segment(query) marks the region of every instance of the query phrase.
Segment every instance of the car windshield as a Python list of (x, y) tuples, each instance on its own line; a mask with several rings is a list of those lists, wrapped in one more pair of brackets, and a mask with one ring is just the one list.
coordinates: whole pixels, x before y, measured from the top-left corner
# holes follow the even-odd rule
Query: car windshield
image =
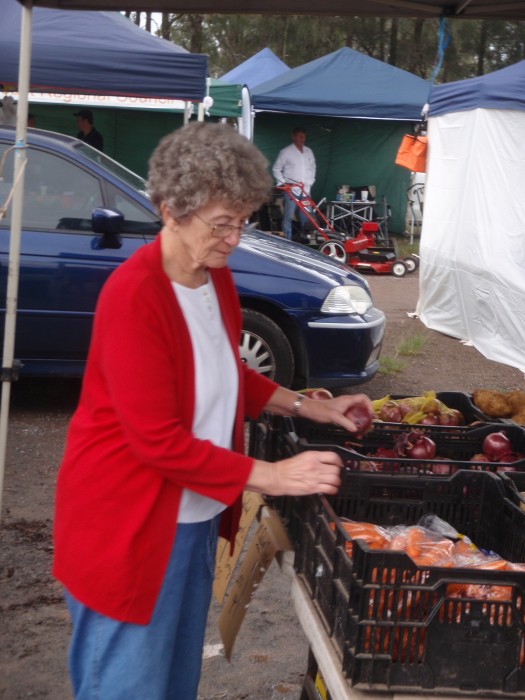
[(145, 196), (149, 198), (146, 188), (146, 182), (142, 177), (128, 169), (121, 164), (106, 155), (86, 144), (80, 142), (76, 147), (84, 156), (94, 162), (99, 164), (118, 178)]

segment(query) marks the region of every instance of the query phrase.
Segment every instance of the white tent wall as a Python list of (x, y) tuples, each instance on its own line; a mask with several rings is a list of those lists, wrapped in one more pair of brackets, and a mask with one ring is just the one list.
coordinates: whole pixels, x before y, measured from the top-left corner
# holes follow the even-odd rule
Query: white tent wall
[(425, 194), (425, 207), (420, 246), (420, 294), (416, 312), (427, 327), (471, 343), (487, 358), (525, 371), (525, 200), (523, 196), (525, 181), (525, 112), (516, 110), (480, 109), (456, 112), (429, 118), (428, 130), (430, 145)]

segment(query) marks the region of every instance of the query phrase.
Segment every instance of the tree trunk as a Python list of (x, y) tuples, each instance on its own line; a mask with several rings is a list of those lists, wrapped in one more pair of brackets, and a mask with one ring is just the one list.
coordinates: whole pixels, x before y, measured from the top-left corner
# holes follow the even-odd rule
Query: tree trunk
[(204, 53), (203, 46), (204, 48), (204, 38), (203, 31), (204, 15), (189, 15), (191, 29), (190, 32), (190, 53)]
[(166, 40), (170, 40), (171, 27), (170, 12), (162, 12), (161, 31), (161, 37)]
[(390, 31), (390, 41), (389, 64), (396, 66), (397, 64), (398, 42), (398, 18), (392, 18), (391, 22)]
[(485, 72), (485, 61), (487, 46), (487, 28), (486, 23), (483, 19), (480, 23), (480, 31), (478, 47), (477, 76), (482, 76)]

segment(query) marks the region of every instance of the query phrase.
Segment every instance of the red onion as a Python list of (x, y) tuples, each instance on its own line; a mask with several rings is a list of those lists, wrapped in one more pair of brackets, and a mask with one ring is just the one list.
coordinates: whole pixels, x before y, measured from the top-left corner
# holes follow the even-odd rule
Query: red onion
[(365, 406), (357, 403), (356, 405), (352, 406), (345, 412), (345, 416), (355, 424), (357, 428), (356, 434), (362, 436), (372, 427), (373, 412)]
[(408, 403), (403, 401), (398, 401), (397, 406), (401, 412), (401, 416), (403, 417), (408, 414), (414, 412), (414, 409), (412, 405)]
[(498, 461), (502, 463), (511, 463), (517, 461), (520, 457), (521, 456), (517, 453), (512, 451), (510, 451), (503, 454), (499, 457)]
[(424, 416), (418, 423), (422, 425), (439, 425), (440, 423), (440, 418), (437, 414), (431, 413), (429, 413)]
[(447, 409), (442, 411), (440, 415), (439, 420), (440, 425), (447, 426), (459, 426), (465, 424), (464, 416), (459, 410), (453, 409)]
[(431, 472), (436, 475), (446, 475), (453, 474), (456, 470), (455, 465), (451, 464), (449, 460), (443, 460), (443, 463), (433, 464), (431, 466)]
[(393, 401), (387, 401), (381, 408), (379, 414), (380, 419), (387, 422), (393, 422), (398, 423), (402, 421), (403, 415), (401, 410), (397, 404)]
[(498, 432), (490, 433), (484, 439), (482, 445), (483, 452), (488, 456), (491, 461), (500, 461), (501, 456), (512, 451), (511, 443), (507, 436), (502, 430)]
[(409, 458), (420, 460), (433, 459), (436, 454), (436, 445), (433, 440), (426, 436), (420, 436), (413, 442), (408, 442), (406, 448), (406, 453)]
[(406, 434), (401, 435), (396, 442), (396, 448), (400, 456), (405, 456), (414, 459), (422, 460), (435, 458), (436, 452), (436, 445), (433, 440), (426, 436), (422, 430), (415, 429)]

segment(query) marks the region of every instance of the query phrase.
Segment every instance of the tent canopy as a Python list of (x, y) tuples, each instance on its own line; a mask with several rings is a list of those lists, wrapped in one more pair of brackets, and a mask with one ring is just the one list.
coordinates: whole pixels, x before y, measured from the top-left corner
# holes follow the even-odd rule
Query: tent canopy
[(34, 0), (35, 5), (73, 9), (136, 10), (164, 11), (195, 14), (201, 13), (218, 14), (270, 14), (323, 15), (430, 18), (443, 16), (470, 19), (525, 19), (525, 0), (326, 0), (321, 3), (311, 0)]
[(417, 310), (422, 321), (430, 328), (469, 342), (487, 358), (515, 367), (525, 372), (525, 239), (523, 193), (525, 182), (525, 108), (522, 94), (525, 82), (525, 60), (517, 64), (482, 77), (436, 87), (431, 93), (428, 129), (430, 146), (425, 193), (425, 205), (421, 243), (420, 293)]
[(525, 110), (525, 60), (518, 63), (479, 77), (453, 82), (435, 87), (432, 91), (430, 103), (430, 116), (479, 108)]
[(415, 121), (421, 117), (421, 111), (429, 96), (429, 82), (410, 73), (346, 47), (325, 56), (302, 65), (256, 87), (252, 93), (252, 102), (256, 110), (276, 111), (292, 113), (371, 119), (381, 119)]
[(367, 184), (376, 186), (378, 201), (385, 196), (392, 210), (391, 231), (403, 234), (405, 226), (406, 194), (409, 172), (393, 163), (404, 132), (411, 127), (405, 122), (418, 121), (429, 94), (429, 83), (419, 77), (348, 48), (342, 49), (287, 72), (254, 88), (251, 101), (258, 113), (254, 140), (273, 163), (279, 149), (289, 140), (292, 126), (300, 124), (308, 129), (308, 142), (316, 155), (318, 171), (313, 191), (314, 198), (335, 199), (338, 185), (347, 184), (353, 187)]
[(268, 48), (265, 48), (260, 51), (224, 75), (222, 76), (222, 80), (233, 83), (239, 83), (247, 85), (251, 90), (262, 83), (274, 78), (289, 70), (289, 67)]
[[(30, 74), (30, 88), (35, 92), (78, 93), (83, 94), (141, 96), (178, 99), (200, 102), (205, 94), (206, 87), (207, 59), (205, 55), (191, 54), (184, 49), (152, 35), (138, 27), (119, 13), (107, 12), (75, 12), (35, 8), (33, 12), (32, 55)], [(12, 0), (0, 0), (0, 82), (6, 89), (17, 89), (20, 47), (21, 6)]]
[(242, 113), (242, 85), (231, 82), (224, 79), (210, 79), (210, 88), (209, 93), (213, 100), (213, 105), (210, 110), (210, 115), (217, 117), (240, 117)]

